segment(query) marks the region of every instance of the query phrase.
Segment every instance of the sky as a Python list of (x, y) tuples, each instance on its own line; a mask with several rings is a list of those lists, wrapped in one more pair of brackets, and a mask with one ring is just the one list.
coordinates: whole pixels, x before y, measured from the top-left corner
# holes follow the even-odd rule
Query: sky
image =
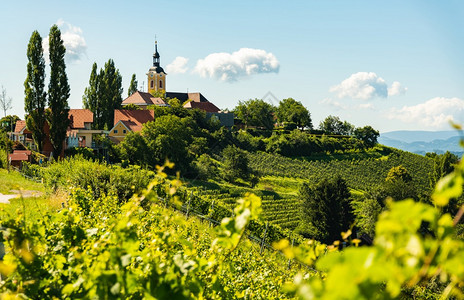
[(58, 24), (66, 49), (66, 69), (71, 89), (69, 104), (71, 108), (82, 108), (82, 98), (94, 61), (101, 69), (109, 59), (113, 59), (123, 78), (123, 98), (127, 97), (127, 92), (132, 74), (136, 74), (140, 90), (147, 91), (146, 73), (152, 64), (155, 36), (158, 42), (161, 65), (167, 73), (166, 91), (199, 92), (222, 109), (232, 109), (241, 101), (258, 98), (275, 105), (284, 98), (293, 98), (302, 103), (310, 112), (315, 127), (330, 114), (358, 126), (370, 125), (381, 132), (397, 130), (450, 130), (450, 120), (464, 125), (464, 1), (457, 0), (431, 1), (348, 1), (344, 0), (320, 1), (182, 1), (167, 0), (99, 1), (26, 0), (21, 1), (2, 1), (0, 23), (0, 84), (13, 100), (13, 107), (8, 113), (24, 118), (24, 85), (27, 63), (26, 50), (32, 31), (37, 30), (46, 42), (52, 24)]

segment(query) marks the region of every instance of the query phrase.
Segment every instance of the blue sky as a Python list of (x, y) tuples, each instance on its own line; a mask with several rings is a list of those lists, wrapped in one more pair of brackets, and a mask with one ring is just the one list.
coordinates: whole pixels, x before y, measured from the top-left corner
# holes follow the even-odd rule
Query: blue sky
[(464, 124), (464, 1), (456, 1), (190, 1), (27, 1), (2, 3), (2, 17), (0, 21), (0, 36), (2, 40), (0, 67), (0, 83), (13, 99), (13, 109), (9, 112), (24, 117), (24, 81), (26, 77), (26, 49), (31, 33), (37, 29), (45, 40), (52, 24), (58, 23), (68, 48), (67, 71), (71, 87), (70, 107), (82, 108), (82, 94), (87, 85), (93, 61), (100, 67), (111, 57), (123, 76), (124, 98), (132, 73), (136, 74), (140, 87), (146, 81), (145, 74), (152, 63), (153, 45), (156, 34), (161, 58), (161, 64), (167, 72), (167, 91), (198, 91), (221, 108), (233, 108), (240, 99), (261, 98), (272, 93), (264, 99), (277, 105), (279, 100), (290, 97), (302, 102), (310, 111), (315, 126), (328, 115), (335, 115), (358, 126), (371, 125), (382, 132), (394, 130), (449, 130), (449, 118)]

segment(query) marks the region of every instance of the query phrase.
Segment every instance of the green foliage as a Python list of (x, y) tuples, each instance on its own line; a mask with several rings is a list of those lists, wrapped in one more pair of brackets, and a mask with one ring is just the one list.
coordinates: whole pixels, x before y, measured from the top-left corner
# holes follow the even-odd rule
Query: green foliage
[[(114, 196), (108, 195), (95, 198), (88, 190), (77, 188), (72, 190), (67, 207), (56, 213), (49, 213), (32, 225), (24, 224), (21, 219), (7, 218), (2, 220), (2, 236), (7, 246), (8, 254), (0, 265), (0, 270), (5, 280), (0, 289), (3, 297), (7, 295), (31, 298), (67, 298), (132, 299), (173, 297), (177, 299), (230, 299), (234, 298), (279, 299), (287, 298), (281, 291), (282, 283), (290, 280), (295, 273), (294, 268), (286, 271), (286, 262), (271, 254), (266, 254), (266, 259), (258, 259), (252, 245), (244, 239), (248, 225), (256, 220), (260, 212), (260, 201), (258, 197), (250, 195), (239, 201), (232, 217), (225, 218), (213, 231), (195, 219), (186, 220), (181, 216), (159, 206), (159, 196), (167, 196), (170, 202), (176, 203), (176, 187), (180, 186), (177, 180), (165, 182), (163, 173), (159, 173), (159, 178), (152, 182), (141, 196), (135, 196), (125, 205), (118, 207)], [(167, 182), (171, 188), (165, 190)]]
[(198, 176), (199, 179), (204, 180), (217, 177), (219, 173), (218, 168), (212, 158), (207, 154), (203, 154), (197, 158), (194, 162), (195, 166)]
[(134, 93), (138, 91), (137, 87), (138, 83), (137, 79), (136, 81), (136, 76), (134, 73), (131, 78), (130, 84), (128, 90), (128, 96), (130, 96)]
[(319, 127), (319, 129), (328, 134), (339, 135), (352, 135), (354, 131), (354, 126), (346, 121), (342, 122), (339, 117), (329, 115), (327, 118), (320, 122)]
[(347, 185), (352, 189), (368, 191), (368, 192), (380, 189), (384, 186), (385, 179), (389, 170), (393, 167), (403, 165), (414, 176), (409, 184), (418, 194), (430, 194), (430, 187), (428, 183), (428, 175), (433, 166), (433, 161), (422, 156), (386, 147), (380, 147), (361, 153), (356, 152), (330, 156), (331, 155), (324, 155), (322, 160), (319, 156), (313, 161), (306, 158), (296, 159), (289, 158), (278, 155), (265, 153), (261, 152), (257, 153), (248, 153), (249, 157), (250, 167), (264, 176), (269, 175), (287, 177), (303, 178), (315, 183), (321, 177), (332, 177), (338, 174), (347, 181)]
[(130, 104), (124, 105), (123, 109), (126, 110), (140, 110), (141, 108), (135, 104), (131, 103)]
[(43, 150), (43, 145), (45, 137), (44, 126), (46, 121), (45, 114), (46, 99), (45, 84), (45, 61), (43, 56), (42, 39), (40, 35), (37, 31), (34, 31), (31, 36), (28, 46), (27, 53), (28, 60), (27, 69), (27, 76), (24, 83), (25, 91), (25, 111), (27, 115), (26, 120), (27, 127), (32, 133), (33, 139), (38, 148), (39, 153)]
[(188, 146), (192, 140), (193, 129), (195, 128), (195, 122), (190, 118), (180, 118), (174, 115), (167, 115), (156, 118), (153, 122), (149, 122), (144, 125), (141, 133), (145, 141), (152, 160), (151, 164), (154, 168), (155, 164), (162, 165), (166, 159), (168, 159), (176, 164), (177, 169), (183, 171), (187, 170), (192, 159), (188, 152)]
[(50, 141), (53, 147), (53, 155), (56, 160), (61, 153), (63, 148), (63, 143), (66, 137), (66, 132), (69, 125), (68, 115), (69, 111), (68, 99), (70, 95), (70, 88), (66, 74), (65, 55), (66, 51), (61, 38), (61, 33), (57, 25), (53, 25), (50, 30), (49, 37), (50, 76), (50, 80), (48, 90), (48, 104), (49, 108), (46, 112), (46, 115), (50, 131)]
[(406, 183), (410, 182), (412, 179), (411, 175), (409, 173), (406, 168), (401, 165), (400, 166), (392, 167), (389, 171), (385, 179), (386, 182), (392, 182), (400, 180), (404, 181)]
[(84, 94), (82, 98), (83, 98), (83, 102), (84, 108), (92, 111), (94, 115), (94, 121), (93, 126), (96, 128), (102, 127), (101, 121), (102, 115), (101, 116), (102, 111), (98, 97), (100, 96), (101, 81), (97, 72), (97, 64), (94, 62), (92, 66), (89, 82), (89, 86), (85, 88)]
[(365, 143), (368, 147), (372, 147), (376, 145), (377, 143), (377, 139), (379, 136), (379, 131), (378, 131), (374, 129), (370, 126), (364, 126), (363, 128), (359, 127), (354, 130), (354, 136)]
[(302, 202), (302, 220), (310, 226), (311, 230), (312, 238), (326, 243), (330, 243), (340, 239), (340, 233), (349, 229), (354, 219), (350, 202), (350, 194), (345, 181), (341, 177), (329, 178), (331, 179), (324, 178), (317, 185), (311, 186), (305, 182), (299, 190), (299, 197)]
[(233, 182), (240, 178), (246, 180), (250, 175), (250, 170), (248, 166), (248, 158), (246, 154), (240, 149), (234, 146), (228, 146), (222, 151), (222, 155), (224, 164), (223, 174), (224, 178), (228, 181)]
[(282, 123), (285, 122), (293, 123), (297, 126), (301, 128), (307, 127), (311, 130), (313, 126), (309, 111), (300, 103), (302, 102), (297, 101), (292, 98), (287, 98), (279, 102), (279, 105), (276, 110), (278, 121)]
[(258, 99), (251, 99), (246, 101), (239, 101), (239, 103), (234, 110), (234, 114), (247, 126), (252, 126), (261, 127), (271, 131), (274, 127), (274, 107), (262, 100)]
[(65, 155), (66, 157), (71, 156), (77, 156), (75, 155), (81, 156), (85, 159), (89, 159), (87, 160), (94, 159), (95, 157), (94, 152), (92, 148), (84, 147), (73, 147), (65, 150)]
[(113, 127), (114, 117), (114, 109), (121, 109), (122, 97), (122, 77), (116, 68), (113, 60), (109, 59), (105, 64), (104, 69), (100, 69), (100, 73), (97, 73), (97, 63), (93, 64), (89, 82), (89, 87), (85, 88), (83, 99), (84, 108), (91, 110), (94, 114), (94, 121), (93, 125), (95, 129), (109, 129)]
[(16, 126), (16, 122), (21, 119), (18, 116), (14, 115), (8, 115), (6, 116), (1, 118), (0, 121), (0, 128), (4, 130), (2, 131), (9, 132), (14, 132)]

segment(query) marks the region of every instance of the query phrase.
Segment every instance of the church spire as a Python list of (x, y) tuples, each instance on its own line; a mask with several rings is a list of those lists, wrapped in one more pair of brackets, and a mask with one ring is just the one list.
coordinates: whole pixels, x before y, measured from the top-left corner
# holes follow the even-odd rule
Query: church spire
[(159, 67), (160, 65), (160, 54), (158, 53), (157, 46), (157, 41), (155, 38), (155, 51), (153, 55), (153, 66), (155, 67)]

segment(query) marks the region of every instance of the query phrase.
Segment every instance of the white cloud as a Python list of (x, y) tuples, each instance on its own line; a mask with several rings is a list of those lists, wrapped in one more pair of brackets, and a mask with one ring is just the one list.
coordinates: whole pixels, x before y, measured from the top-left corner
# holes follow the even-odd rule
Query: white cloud
[(338, 85), (331, 87), (329, 91), (337, 94), (338, 98), (347, 98), (369, 100), (377, 97), (386, 98), (389, 96), (393, 96), (403, 94), (407, 91), (407, 88), (401, 85), (402, 84), (395, 80), (389, 89), (385, 80), (373, 72), (359, 72), (353, 74), (348, 78), (344, 80)]
[(271, 53), (258, 49), (242, 48), (234, 53), (214, 53), (207, 56), (203, 59), (199, 59), (194, 70), (203, 77), (215, 78), (224, 81), (232, 82), (236, 81), (240, 78), (246, 77), (254, 74), (267, 73), (278, 73), (280, 65), (276, 57)]
[(400, 82), (396, 81), (395, 81), (391, 84), (393, 85), (389, 88), (388, 89), (388, 96), (402, 95), (406, 93), (407, 89), (406, 87), (402, 86)]
[[(60, 29), (61, 33), (61, 37), (64, 45), (66, 49), (66, 53), (65, 57), (68, 62), (79, 62), (86, 54), (87, 45), (83, 35), (82, 29), (78, 27), (59, 19), (56, 24)], [(43, 39), (44, 55), (48, 63), (49, 49), (49, 36)]]
[(449, 128), (448, 124), (450, 120), (460, 123), (464, 123), (464, 100), (457, 98), (452, 98), (436, 97), (418, 105), (410, 106), (405, 106), (400, 109), (392, 109), (388, 117), (391, 119), (397, 119), (407, 123), (417, 123), (432, 129), (442, 129)]
[(186, 73), (188, 69), (189, 68), (185, 65), (187, 64), (189, 59), (184, 57), (179, 56), (175, 58), (173, 62), (172, 62), (166, 66), (166, 69), (169, 75), (169, 73), (175, 74), (180, 73)]
[(348, 78), (344, 80), (338, 85), (334, 86), (330, 88), (330, 92), (337, 93), (338, 98), (345, 98), (347, 97), (357, 99), (362, 99), (366, 100), (371, 99), (375, 97), (382, 97), (384, 98), (388, 96), (387, 87), (385, 80), (379, 77), (373, 72), (360, 72), (353, 74)]
[(331, 107), (335, 110), (344, 110), (348, 109), (348, 106), (341, 103), (332, 99), (333, 98), (326, 98), (321, 101), (318, 103), (327, 105)]
[(373, 103), (363, 103), (359, 105), (358, 104), (358, 108), (363, 109), (375, 110), (375, 105), (374, 107)]

